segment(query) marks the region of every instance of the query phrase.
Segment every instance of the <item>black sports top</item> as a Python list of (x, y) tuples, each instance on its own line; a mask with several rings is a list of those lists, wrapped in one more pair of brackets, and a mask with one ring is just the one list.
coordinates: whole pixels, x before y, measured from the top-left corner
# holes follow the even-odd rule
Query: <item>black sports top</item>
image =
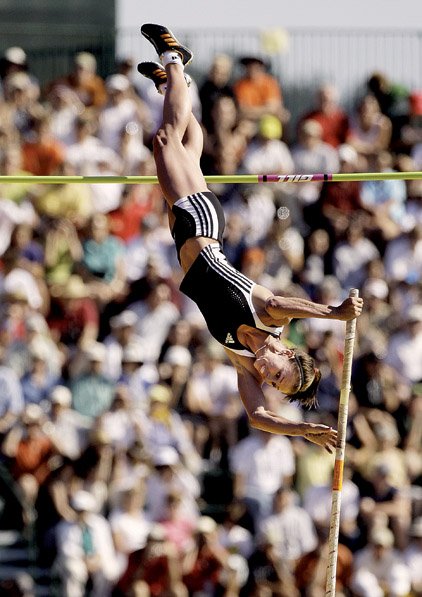
[(245, 325), (263, 330), (277, 337), (284, 328), (264, 325), (257, 315), (252, 300), (252, 293), (255, 283), (234, 268), (227, 260), (218, 243), (212, 243), (204, 248), (186, 274), (179, 289), (196, 303), (205, 319), (209, 330), (213, 337), (226, 348), (244, 356), (255, 356), (252, 352), (244, 347), (237, 338), (237, 331), (240, 325)]

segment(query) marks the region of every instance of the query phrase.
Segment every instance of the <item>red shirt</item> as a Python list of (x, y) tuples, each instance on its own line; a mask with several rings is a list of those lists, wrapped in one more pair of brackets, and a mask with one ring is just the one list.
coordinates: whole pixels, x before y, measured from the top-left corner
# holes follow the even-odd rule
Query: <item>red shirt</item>
[(309, 113), (301, 119), (301, 121), (311, 119), (316, 121), (321, 125), (323, 133), (322, 134), (322, 140), (335, 148), (346, 142), (349, 128), (349, 122), (346, 113), (339, 109), (329, 114), (316, 110)]

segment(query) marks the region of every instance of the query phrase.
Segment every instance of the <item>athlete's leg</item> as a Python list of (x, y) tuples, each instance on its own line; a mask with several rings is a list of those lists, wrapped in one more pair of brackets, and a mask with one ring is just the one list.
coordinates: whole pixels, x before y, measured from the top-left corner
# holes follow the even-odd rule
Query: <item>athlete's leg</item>
[(190, 94), (185, 79), (182, 65), (170, 63), (166, 66), (167, 80), (167, 89), (165, 95), (163, 110), (163, 122), (154, 139), (154, 154), (157, 170), (158, 179), (166, 199), (170, 206), (178, 199), (184, 196), (198, 192), (207, 190), (206, 182), (200, 168), (199, 161), (202, 149), (203, 140), (201, 127), (192, 114), (192, 108)]

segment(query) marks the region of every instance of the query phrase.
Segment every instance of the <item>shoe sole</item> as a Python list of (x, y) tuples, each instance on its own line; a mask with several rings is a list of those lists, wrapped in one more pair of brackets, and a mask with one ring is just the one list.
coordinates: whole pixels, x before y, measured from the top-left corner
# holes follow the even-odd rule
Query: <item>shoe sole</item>
[(139, 73), (153, 81), (158, 91), (160, 85), (167, 82), (167, 75), (165, 69), (160, 64), (153, 62), (142, 62), (138, 64), (137, 69)]
[(178, 51), (181, 55), (184, 66), (190, 63), (193, 57), (193, 53), (186, 47), (181, 44), (169, 29), (163, 26), (154, 24), (144, 24), (141, 28), (142, 35), (153, 45), (159, 56), (160, 56), (166, 51)]

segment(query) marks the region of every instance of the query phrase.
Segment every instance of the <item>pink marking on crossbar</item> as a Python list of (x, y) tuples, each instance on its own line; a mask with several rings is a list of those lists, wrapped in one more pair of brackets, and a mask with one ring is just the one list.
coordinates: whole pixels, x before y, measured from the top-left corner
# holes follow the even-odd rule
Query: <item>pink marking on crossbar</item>
[(332, 174), (316, 173), (318, 174), (299, 175), (276, 175), (272, 174), (264, 175), (258, 175), (258, 182), (261, 183), (293, 182), (309, 182), (332, 181)]

